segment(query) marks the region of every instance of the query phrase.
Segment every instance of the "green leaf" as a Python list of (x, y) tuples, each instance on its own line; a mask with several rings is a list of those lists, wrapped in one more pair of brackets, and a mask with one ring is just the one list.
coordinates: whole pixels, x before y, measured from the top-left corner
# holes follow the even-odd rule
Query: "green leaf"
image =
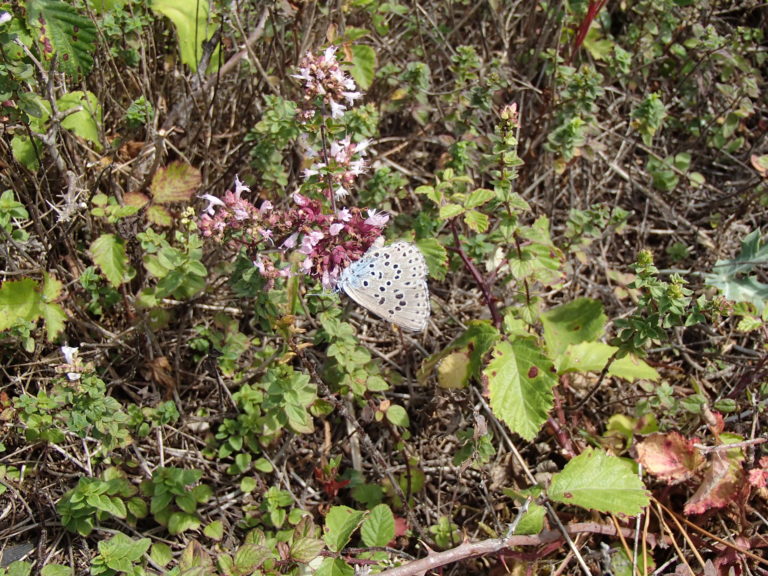
[(173, 559), (173, 554), (170, 546), (162, 542), (156, 542), (152, 544), (150, 551), (150, 558), (157, 564), (162, 567), (164, 567), (170, 563)]
[(224, 527), (222, 521), (217, 520), (210, 523), (204, 528), (203, 532), (205, 536), (214, 540), (220, 540), (223, 536)]
[(150, 547), (151, 541), (148, 537), (135, 541), (123, 533), (117, 532), (111, 539), (99, 542), (98, 548), (101, 555), (104, 559), (107, 566), (116, 570), (121, 570), (120, 566), (124, 566), (126, 562), (131, 563), (139, 560), (147, 551)]
[(613, 362), (608, 371), (609, 374), (632, 381), (639, 379), (649, 380), (654, 382), (659, 380), (660, 376), (657, 370), (638, 357), (630, 354)]
[(581, 342), (583, 343), (569, 345), (567, 349), (555, 360), (555, 364), (558, 374), (563, 374), (571, 372), (576, 372), (580, 373), (589, 372), (600, 372), (602, 371), (618, 348), (599, 342)]
[(354, 44), (351, 49), (352, 55), (352, 65), (350, 70), (350, 74), (356, 82), (360, 89), (364, 91), (369, 89), (375, 77), (376, 64), (376, 52), (371, 46), (362, 44)]
[(15, 561), (10, 564), (7, 568), (7, 576), (29, 576), (32, 571), (32, 564), (28, 562), (22, 561)]
[(41, 315), (41, 298), (38, 292), (38, 283), (34, 280), (28, 278), (16, 281), (7, 281), (0, 285), (0, 331), (9, 329), (21, 321), (33, 322)]
[(65, 73), (74, 76), (88, 73), (93, 65), (93, 54), (96, 43), (96, 25), (88, 18), (80, 14), (76, 8), (60, 0), (29, 0), (26, 4), (28, 15), (28, 22), (34, 22), (38, 25), (42, 24), (45, 28), (45, 32), (41, 41), (48, 39), (58, 56), (57, 61)]
[(68, 566), (57, 564), (48, 564), (41, 568), (41, 576), (73, 576), (73, 569)]
[(386, 412), (386, 416), (388, 421), (395, 425), (407, 428), (409, 425), (409, 420), (408, 415), (406, 411), (403, 407), (396, 404), (391, 404)]
[(444, 280), (448, 264), (447, 251), (439, 242), (436, 238), (418, 239), (415, 243), (418, 247), (424, 256), (431, 276), (439, 280)]
[(594, 341), (601, 337), (604, 331), (606, 320), (602, 305), (599, 301), (586, 298), (579, 298), (568, 303), (556, 307), (542, 314), (543, 333), (549, 354), (554, 358), (563, 354), (568, 345)]
[(30, 139), (27, 135), (16, 133), (11, 140), (11, 146), (13, 158), (28, 169), (33, 172), (37, 171), (40, 167), (39, 160), (41, 153), (41, 145), (37, 139)]
[(319, 556), (325, 547), (325, 545), (321, 539), (306, 536), (295, 538), (290, 550), (291, 558), (296, 561), (307, 564)]
[(183, 512), (173, 512), (168, 519), (168, 532), (173, 535), (179, 534), (189, 530), (197, 529), (200, 525), (200, 520), (194, 515)]
[(643, 508), (649, 504), (649, 495), (635, 469), (635, 464), (631, 460), (611, 456), (602, 451), (590, 448), (570, 461), (561, 472), (554, 475), (547, 493), (551, 500), (602, 512), (635, 516), (641, 513)]
[(324, 558), (321, 564), (314, 574), (314, 576), (355, 576), (355, 570), (341, 559), (335, 558)]
[(471, 192), (464, 204), (465, 208), (469, 209), (476, 208), (495, 198), (496, 194), (493, 190), (483, 188), (479, 188)]
[(468, 227), (475, 232), (482, 233), (487, 230), (490, 224), (489, 216), (481, 212), (475, 210), (471, 210), (465, 213), (464, 220)]
[(234, 560), (234, 565), (240, 574), (248, 574), (252, 573), (267, 560), (272, 557), (269, 550), (263, 546), (253, 543), (245, 543), (236, 552)]
[(127, 261), (125, 244), (123, 240), (112, 234), (103, 234), (91, 244), (90, 252), (94, 262), (98, 266), (109, 282), (113, 287), (117, 287), (128, 280), (127, 269)]
[(60, 305), (52, 301), (60, 297), (63, 285), (60, 281), (45, 273), (44, 279), (41, 308), (41, 314), (45, 323), (45, 327), (48, 341), (52, 341), (64, 330), (67, 318), (67, 315)]
[(496, 344), (493, 351), (494, 357), (482, 374), (488, 379), (491, 410), (514, 431), (527, 440), (533, 439), (546, 419), (553, 402), (552, 389), (557, 382), (552, 371), (551, 362), (536, 346), (533, 340), (520, 338), (513, 343), (503, 341)]
[(151, 0), (150, 6), (153, 11), (170, 19), (174, 25), (178, 39), (182, 62), (188, 66), (196, 72), (202, 55), (202, 46), (205, 41), (211, 38), (214, 32), (214, 27), (209, 22), (209, 5), (207, 0)]
[(63, 96), (57, 100), (57, 107), (62, 112), (79, 107), (83, 109), (66, 116), (61, 122), (61, 126), (93, 144), (96, 150), (102, 150), (99, 127), (102, 121), (102, 110), (97, 98), (92, 92), (74, 91)]
[[(454, 387), (465, 386), (472, 377), (480, 378), (484, 357), (499, 338), (499, 333), (488, 321), (469, 321), (467, 330), (452, 342), (440, 352), (426, 359), (417, 375), (420, 382), (424, 384), (437, 366), (439, 371), (456, 369), (462, 372), (439, 376), (443, 382), (450, 381)], [(457, 353), (469, 360), (466, 365), (462, 358), (447, 359)], [(443, 367), (444, 362), (449, 364)]]
[(326, 517), (324, 540), (332, 552), (340, 552), (349, 543), (352, 533), (356, 530), (364, 516), (364, 513), (345, 506), (333, 506)]
[(539, 534), (544, 528), (544, 520), (546, 513), (546, 508), (533, 502), (531, 502), (526, 513), (521, 519), (516, 528), (515, 533), (517, 535), (522, 535)]
[(161, 204), (180, 202), (187, 202), (197, 190), (201, 182), (201, 174), (199, 170), (181, 161), (176, 161), (163, 168), (158, 169), (153, 178), (150, 188), (154, 202)]
[(760, 230), (756, 229), (745, 237), (742, 242), (740, 254), (733, 260), (720, 260), (716, 262), (713, 273), (705, 275), (707, 284), (720, 289), (725, 298), (734, 302), (750, 302), (757, 308), (758, 312), (762, 312), (768, 299), (768, 285), (758, 281), (756, 275), (744, 276), (752, 272), (755, 266), (764, 265), (768, 260), (768, 245), (762, 242)]
[(440, 219), (447, 220), (451, 219), (460, 215), (464, 213), (465, 209), (461, 205), (449, 203), (441, 206), (440, 205), (439, 214)]
[(366, 517), (361, 527), (361, 537), (364, 544), (371, 547), (376, 546), (382, 547), (387, 545), (395, 537), (395, 523), (394, 516), (388, 505), (384, 504), (380, 504), (374, 507)]

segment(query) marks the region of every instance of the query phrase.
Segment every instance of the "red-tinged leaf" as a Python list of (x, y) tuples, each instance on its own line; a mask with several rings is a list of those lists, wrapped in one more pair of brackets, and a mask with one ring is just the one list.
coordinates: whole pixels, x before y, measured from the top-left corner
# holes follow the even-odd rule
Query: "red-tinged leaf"
[(407, 520), (403, 517), (397, 516), (395, 519), (395, 538), (403, 536), (407, 534), (409, 528)]
[(182, 162), (176, 161), (158, 170), (153, 179), (150, 187), (153, 199), (157, 203), (163, 204), (188, 201), (200, 185), (201, 181), (201, 173), (195, 168)]
[(148, 196), (140, 192), (127, 192), (123, 197), (124, 205), (133, 206), (140, 208), (147, 204), (150, 200)]
[(670, 484), (682, 483), (692, 477), (706, 461), (700, 451), (694, 447), (694, 442), (675, 432), (665, 434), (657, 433), (649, 436), (637, 445), (638, 459), (648, 473)]
[(740, 458), (734, 458), (724, 451), (715, 451), (712, 455), (711, 462), (705, 473), (703, 481), (696, 492), (688, 501), (684, 507), (685, 514), (700, 514), (712, 509), (720, 509), (732, 502), (742, 486), (743, 480), (743, 473), (740, 463)]

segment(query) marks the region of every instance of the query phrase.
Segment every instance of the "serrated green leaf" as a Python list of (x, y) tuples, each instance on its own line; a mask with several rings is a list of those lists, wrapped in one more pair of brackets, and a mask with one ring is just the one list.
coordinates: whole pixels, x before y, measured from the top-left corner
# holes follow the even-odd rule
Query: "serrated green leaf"
[(0, 331), (9, 329), (21, 321), (34, 321), (41, 316), (41, 298), (38, 292), (38, 283), (34, 280), (28, 278), (16, 281), (7, 281), (0, 285)]
[(490, 218), (485, 214), (475, 210), (470, 210), (464, 214), (464, 220), (468, 227), (475, 232), (481, 233), (486, 232), (490, 224)]
[(272, 556), (269, 550), (263, 546), (253, 543), (246, 543), (241, 546), (235, 554), (234, 563), (235, 568), (237, 568), (239, 573), (252, 573), (267, 560)]
[(373, 508), (366, 517), (361, 527), (361, 536), (363, 543), (367, 546), (374, 546), (383, 547), (393, 540), (395, 533), (395, 521), (394, 516), (389, 506), (385, 504), (380, 504)]
[(371, 85), (374, 80), (377, 62), (375, 50), (371, 46), (363, 44), (355, 44), (351, 46), (352, 60), (352, 64), (349, 72), (361, 90), (367, 90)]
[(290, 551), (292, 559), (302, 563), (307, 564), (319, 556), (325, 547), (325, 545), (321, 539), (310, 537), (303, 537), (295, 539)]
[(503, 341), (496, 344), (493, 351), (494, 357), (483, 372), (489, 386), (491, 408), (495, 415), (507, 424), (511, 430), (528, 440), (533, 440), (546, 419), (553, 402), (552, 389), (557, 382), (552, 371), (551, 362), (536, 346), (532, 339), (518, 339), (513, 343)]
[(649, 495), (643, 483), (636, 473), (635, 464), (629, 460), (609, 455), (601, 450), (589, 449), (570, 461), (561, 472), (554, 475), (547, 493), (551, 500), (602, 512), (635, 516), (641, 513), (643, 508), (649, 504)]
[(585, 298), (579, 298), (568, 303), (556, 307), (542, 314), (543, 333), (549, 354), (554, 358), (563, 354), (568, 346), (584, 342), (592, 342), (598, 340), (603, 334), (607, 320), (601, 303), (596, 300)]
[(153, 11), (170, 19), (175, 27), (181, 55), (182, 62), (188, 66), (193, 71), (197, 71), (202, 54), (202, 46), (205, 41), (211, 38), (214, 32), (214, 25), (208, 22), (209, 18), (209, 3), (205, 0), (151, 0), (150, 6)]
[(340, 552), (349, 542), (352, 534), (357, 528), (364, 517), (364, 513), (345, 506), (333, 506), (326, 517), (325, 533), (323, 537), (324, 541), (331, 551), (336, 552)]
[(57, 100), (57, 105), (60, 111), (64, 112), (79, 107), (83, 109), (66, 116), (61, 122), (61, 126), (93, 144), (96, 150), (102, 150), (100, 138), (100, 125), (102, 121), (102, 110), (97, 98), (92, 92), (74, 91), (63, 96)]
[(60, 0), (30, 0), (26, 3), (28, 14), (28, 21), (43, 25), (45, 29), (45, 34), (58, 56), (58, 62), (64, 72), (70, 75), (75, 76), (88, 73), (93, 65), (93, 53), (96, 42), (96, 26), (90, 19), (80, 14), (76, 8)]
[(469, 209), (476, 208), (495, 198), (496, 194), (493, 190), (483, 188), (472, 190), (464, 204), (464, 206)]
[(446, 273), (448, 261), (447, 252), (436, 238), (418, 239), (415, 243), (424, 256), (431, 276), (439, 280), (444, 279)]
[(187, 202), (197, 190), (201, 182), (201, 174), (199, 170), (183, 162), (175, 161), (155, 173), (150, 188), (154, 202), (161, 204)]
[(91, 244), (90, 252), (94, 262), (99, 268), (112, 286), (116, 287), (127, 281), (127, 259), (125, 245), (123, 240), (112, 234), (103, 234)]
[(440, 206), (439, 213), (439, 217), (444, 220), (448, 220), (452, 218), (456, 217), (464, 213), (465, 211), (464, 207), (457, 204), (448, 203)]

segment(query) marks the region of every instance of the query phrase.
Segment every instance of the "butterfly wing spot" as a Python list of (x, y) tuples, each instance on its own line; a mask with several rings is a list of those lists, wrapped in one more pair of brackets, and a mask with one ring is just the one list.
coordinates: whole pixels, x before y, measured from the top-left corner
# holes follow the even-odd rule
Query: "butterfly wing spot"
[(372, 312), (407, 330), (420, 331), (426, 327), (430, 312), (428, 287), (426, 282), (427, 268), (423, 256), (417, 247), (404, 241), (400, 241), (368, 252), (359, 260), (354, 262), (343, 271), (339, 279), (338, 288), (343, 290), (357, 303)]

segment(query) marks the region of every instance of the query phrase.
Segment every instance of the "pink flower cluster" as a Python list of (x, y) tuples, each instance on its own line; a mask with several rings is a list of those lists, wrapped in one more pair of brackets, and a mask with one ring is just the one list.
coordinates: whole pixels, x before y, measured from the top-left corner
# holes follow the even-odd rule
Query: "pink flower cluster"
[(266, 200), (258, 208), (241, 194), (250, 190), (236, 178), (234, 191), (227, 191), (221, 199), (209, 194), (200, 197), (209, 202), (199, 222), (199, 228), (203, 237), (226, 244), (235, 249), (242, 247), (254, 254), (254, 265), (264, 277), (271, 280), (291, 275), (290, 266), (276, 268), (274, 255), (282, 256), (282, 261), (288, 261), (288, 251), (294, 251), (304, 256), (299, 271), (321, 279), (326, 290), (334, 288), (343, 269), (352, 261), (359, 259), (380, 235), (390, 216), (369, 208), (366, 215), (358, 208), (345, 208), (331, 214), (323, 213), (321, 203), (295, 192), (292, 198), (295, 206), (285, 210), (277, 209)]
[(305, 122), (311, 120), (319, 107), (317, 100), (320, 99), (324, 107), (330, 110), (332, 118), (336, 119), (341, 117), (349, 106), (353, 105), (355, 100), (361, 97), (361, 93), (357, 91), (355, 82), (340, 67), (336, 59), (337, 47), (331, 46), (320, 57), (309, 53), (300, 61), (299, 74), (292, 76), (302, 81), (303, 97), (304, 102), (300, 114), (300, 119)]

